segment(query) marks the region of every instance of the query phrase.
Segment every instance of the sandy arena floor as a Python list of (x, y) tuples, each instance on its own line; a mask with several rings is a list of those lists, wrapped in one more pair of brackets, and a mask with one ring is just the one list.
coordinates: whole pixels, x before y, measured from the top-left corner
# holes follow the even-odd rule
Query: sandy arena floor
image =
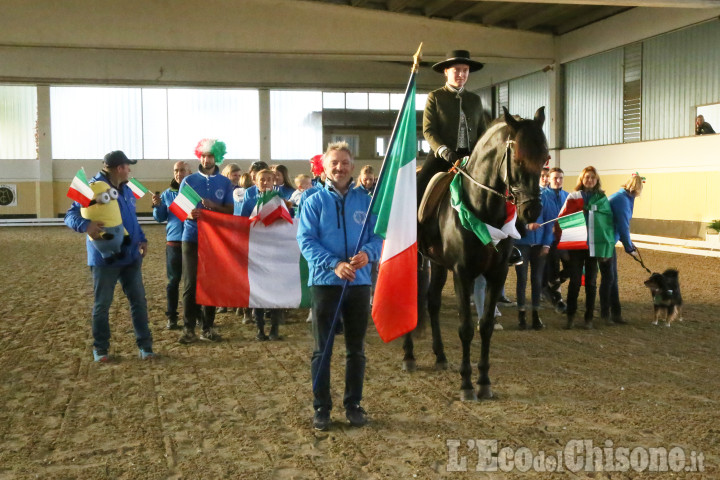
[[(294, 312), (281, 330), (284, 342), (256, 342), (254, 329), (231, 314), (219, 315), (217, 324), (226, 341), (216, 344), (178, 345), (178, 333), (164, 330), (164, 229), (160, 226), (146, 226), (151, 248), (143, 270), (156, 351), (161, 358), (143, 363), (137, 357), (126, 301), (119, 288), (110, 314), (113, 333), (110, 364), (93, 364), (89, 323), (92, 295), (83, 237), (61, 227), (0, 229), (0, 319), (0, 479), (21, 478), (65, 479), (334, 478), (360, 479), (373, 478), (720, 478), (720, 422), (718, 366), (720, 259), (645, 251), (644, 256), (651, 269), (679, 268), (685, 302), (685, 321), (668, 328), (650, 325), (652, 310), (649, 293), (641, 283), (648, 275), (625, 254), (620, 260), (621, 294), (629, 326), (609, 327), (599, 324), (595, 331), (561, 329), (565, 319), (546, 308), (541, 314), (549, 328), (541, 332), (517, 331), (515, 310), (503, 309), (503, 330), (493, 336), (491, 376), (496, 400), (465, 404), (459, 401), (457, 316), (450, 284), (446, 288), (443, 329), (450, 370), (436, 373), (428, 336), (417, 343), (418, 372), (401, 372), (401, 341), (383, 345), (372, 326), (368, 333), (365, 402), (372, 422), (363, 430), (348, 427), (341, 409), (335, 408), (330, 432), (313, 431), (309, 367), (311, 339), (305, 311)], [(686, 468), (704, 466), (704, 473), (672, 472), (585, 472), (554, 474), (537, 471), (540, 463), (525, 473), (522, 465), (507, 473), (476, 472), (481, 439), (497, 441), (498, 449), (526, 447), (537, 461), (541, 451), (553, 456), (574, 440), (592, 441), (594, 447), (638, 447), (634, 465), (641, 465), (643, 451), (655, 446), (683, 453)], [(335, 350), (332, 378), (335, 404), (342, 404), (343, 367), (342, 348)], [(472, 363), (479, 361), (479, 339), (475, 338)], [(508, 293), (514, 297), (514, 275), (508, 278)], [(447, 471), (464, 466), (467, 472)]]

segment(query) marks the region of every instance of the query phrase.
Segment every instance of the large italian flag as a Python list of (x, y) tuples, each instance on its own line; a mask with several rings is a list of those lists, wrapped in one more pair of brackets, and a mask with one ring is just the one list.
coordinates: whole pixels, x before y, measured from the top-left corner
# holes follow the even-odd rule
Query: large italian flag
[(300, 253), (296, 237), (297, 231), (297, 220), (291, 223), (280, 221), (267, 226), (248, 218), (204, 210), (198, 221), (198, 259), (196, 299), (198, 304), (227, 307), (276, 308), (305, 308), (310, 306), (310, 297), (308, 283), (308, 265)]
[(410, 81), (393, 140), (389, 148), (375, 194), (372, 212), (378, 216), (374, 232), (384, 239), (372, 309), (372, 317), (382, 341), (388, 342), (413, 330), (417, 324), (417, 217), (416, 194), (416, 142), (415, 79), (414, 73)]

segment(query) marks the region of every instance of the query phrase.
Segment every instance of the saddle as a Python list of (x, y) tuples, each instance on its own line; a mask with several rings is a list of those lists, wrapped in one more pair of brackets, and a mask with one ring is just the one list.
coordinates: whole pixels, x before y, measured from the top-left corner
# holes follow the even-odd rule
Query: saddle
[(421, 224), (436, 216), (441, 201), (445, 195), (449, 193), (449, 188), (450, 184), (454, 178), (455, 172), (439, 172), (432, 177), (426, 188), (418, 209), (418, 222)]

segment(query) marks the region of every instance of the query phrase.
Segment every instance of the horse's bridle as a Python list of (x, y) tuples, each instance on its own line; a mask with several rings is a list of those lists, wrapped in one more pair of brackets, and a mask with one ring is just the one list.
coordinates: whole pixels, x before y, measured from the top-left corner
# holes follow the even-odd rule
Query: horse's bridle
[[(516, 143), (514, 139), (508, 138), (506, 141), (506, 146), (502, 161), (500, 162), (505, 162), (505, 174), (503, 180), (507, 188), (507, 193), (503, 193), (493, 188), (480, 183), (473, 178), (465, 169), (464, 166), (458, 166), (457, 171), (467, 178), (471, 182), (475, 185), (497, 196), (501, 197), (506, 201), (518, 206), (516, 193), (522, 192), (522, 188), (511, 185), (510, 180), (510, 166), (514, 157), (514, 147)], [(519, 203), (521, 205), (532, 200), (531, 196), (527, 196), (528, 198)]]

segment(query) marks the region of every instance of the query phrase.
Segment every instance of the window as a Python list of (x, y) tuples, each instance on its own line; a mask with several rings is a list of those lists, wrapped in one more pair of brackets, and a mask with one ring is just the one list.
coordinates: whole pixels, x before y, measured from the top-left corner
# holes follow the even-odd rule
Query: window
[(37, 118), (37, 91), (35, 86), (0, 86), (0, 159), (37, 159), (37, 149), (35, 137)]
[(375, 156), (381, 158), (385, 157), (390, 139), (390, 136), (376, 136), (375, 147)]
[(323, 102), (322, 93), (318, 91), (286, 91), (272, 90), (270, 94), (271, 144), (271, 159), (279, 160), (308, 159), (323, 151), (322, 140), (322, 108)]
[(217, 138), (227, 143), (227, 159), (259, 159), (259, 96), (257, 90), (239, 90), (180, 89), (109, 87), (51, 87), (51, 120), (53, 157), (61, 159), (100, 159), (110, 150), (122, 150), (131, 158), (156, 159), (194, 159), (194, 149), (201, 138)]
[(343, 134), (339, 135), (331, 135), (331, 141), (332, 143), (345, 141), (347, 143), (353, 155), (353, 157), (357, 157), (359, 153), (359, 135), (352, 135)]
[[(704, 117), (704, 121), (710, 124), (716, 133), (720, 133), (720, 103), (717, 104), (698, 106), (696, 110), (696, 116), (701, 115)], [(693, 132), (695, 128), (695, 125), (693, 125)]]

